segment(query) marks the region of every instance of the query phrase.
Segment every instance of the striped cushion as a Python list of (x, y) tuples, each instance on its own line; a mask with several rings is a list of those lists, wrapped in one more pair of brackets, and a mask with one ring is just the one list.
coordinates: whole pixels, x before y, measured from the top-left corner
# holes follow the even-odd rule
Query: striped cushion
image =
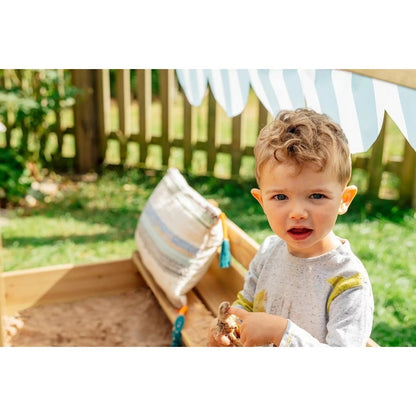
[(135, 240), (144, 264), (152, 274), (155, 280), (165, 293), (173, 305), (178, 308), (186, 304), (186, 293), (196, 285), (207, 269), (222, 241), (223, 232), (219, 215), (221, 211), (212, 205), (190, 186), (178, 170), (174, 168), (169, 168), (166, 174), (158, 184), (149, 198), (139, 219), (135, 234)]

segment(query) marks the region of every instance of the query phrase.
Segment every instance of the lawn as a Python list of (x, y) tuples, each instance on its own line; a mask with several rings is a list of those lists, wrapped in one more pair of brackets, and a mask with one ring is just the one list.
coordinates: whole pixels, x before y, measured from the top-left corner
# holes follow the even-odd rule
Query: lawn
[[(47, 196), (41, 204), (29, 210), (20, 207), (2, 216), (3, 267), (4, 271), (67, 263), (84, 263), (129, 257), (135, 248), (134, 231), (141, 211), (148, 197), (162, 175), (161, 171), (130, 169), (125, 171), (107, 170), (98, 178), (85, 177), (83, 181), (73, 181), (66, 177), (56, 175), (52, 177), (59, 186), (57, 192)], [(416, 215), (414, 210), (403, 210), (396, 208), (393, 201), (369, 201), (359, 194), (347, 214), (339, 218), (335, 231), (343, 237), (349, 239), (354, 250), (366, 266), (372, 282), (375, 299), (375, 317), (372, 338), (383, 346), (416, 346), (416, 265), (408, 260), (409, 254), (416, 249)], [(187, 175), (188, 182), (207, 198), (216, 199), (225, 213), (259, 243), (271, 232), (261, 208), (251, 196), (249, 190), (254, 184), (253, 180), (234, 181), (194, 175)]]

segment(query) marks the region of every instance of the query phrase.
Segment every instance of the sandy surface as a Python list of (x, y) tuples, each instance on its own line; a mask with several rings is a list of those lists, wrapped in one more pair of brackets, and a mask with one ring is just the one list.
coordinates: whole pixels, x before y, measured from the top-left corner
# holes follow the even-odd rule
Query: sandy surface
[(25, 310), (12, 317), (6, 317), (6, 342), (8, 346), (83, 346), (170, 346), (172, 325), (164, 314), (149, 288), (144, 286), (120, 295), (115, 295), (95, 297), (71, 303), (42, 305)]

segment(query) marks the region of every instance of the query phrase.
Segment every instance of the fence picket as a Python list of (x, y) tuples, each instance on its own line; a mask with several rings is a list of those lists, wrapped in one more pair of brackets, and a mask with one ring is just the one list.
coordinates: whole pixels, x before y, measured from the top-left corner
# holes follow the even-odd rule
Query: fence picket
[(174, 70), (170, 69), (160, 70), (160, 86), (161, 92), (162, 114), (162, 166), (168, 166), (170, 154), (171, 144), (173, 140), (173, 125), (172, 121), (173, 113), (173, 104)]
[(137, 71), (137, 93), (139, 104), (139, 144), (140, 148), (139, 163), (144, 165), (146, 164), (148, 144), (151, 142), (151, 111), (152, 99), (151, 76), (151, 70), (147, 69), (142, 69)]
[(232, 131), (231, 154), (231, 176), (235, 178), (239, 176), (241, 164), (241, 159), (242, 155), (241, 150), (241, 141), (243, 121), (243, 113), (232, 118)]
[(208, 112), (207, 135), (207, 142), (206, 146), (207, 158), (207, 174), (213, 174), (215, 166), (217, 150), (216, 146), (218, 135), (218, 130), (219, 126), (217, 122), (217, 102), (210, 88), (209, 90), (208, 105)]
[(97, 168), (99, 160), (98, 155), (98, 130), (96, 112), (96, 105), (97, 101), (96, 94), (96, 71), (92, 70), (72, 70), (72, 79), (74, 85), (83, 91), (83, 95), (77, 98), (74, 110), (75, 146), (77, 169), (79, 172), (84, 173)]
[(127, 148), (127, 143), (131, 135), (131, 116), (130, 111), (131, 107), (130, 80), (129, 70), (122, 69), (116, 71), (116, 81), (117, 99), (119, 114), (119, 134), (120, 158), (120, 162), (123, 166), (126, 160)]
[(189, 170), (192, 165), (192, 144), (194, 140), (195, 136), (196, 128), (196, 121), (194, 107), (190, 105), (185, 96), (184, 99), (184, 137), (183, 141), (184, 153), (184, 169)]
[(107, 138), (111, 132), (110, 117), (111, 106), (110, 85), (109, 70), (107, 69), (97, 70), (97, 111), (99, 142), (99, 159), (101, 164), (105, 159), (107, 147)]
[(369, 177), (367, 193), (370, 197), (378, 198), (381, 182), (383, 170), (383, 159), (384, 141), (387, 119), (386, 114), (385, 114), (381, 130), (377, 139), (372, 147), (371, 155), (369, 159), (367, 169), (371, 173)]
[(260, 100), (258, 100), (258, 131), (259, 131), (268, 124), (269, 114), (267, 110)]
[(407, 140), (405, 140), (405, 145), (404, 154), (401, 165), (399, 195), (400, 193), (400, 203), (405, 206), (410, 206), (413, 204), (414, 207), (416, 207), (415, 200), (412, 201), (412, 197), (415, 193), (416, 179), (416, 153)]

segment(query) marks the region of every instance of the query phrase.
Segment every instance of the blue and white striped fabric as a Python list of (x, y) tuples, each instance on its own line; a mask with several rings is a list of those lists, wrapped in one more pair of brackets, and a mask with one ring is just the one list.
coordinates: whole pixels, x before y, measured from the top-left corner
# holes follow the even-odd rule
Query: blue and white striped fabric
[(219, 217), (221, 211), (206, 200), (196, 191), (188, 185), (185, 179), (177, 169), (169, 168), (166, 174), (156, 187), (149, 198), (139, 219), (135, 233), (135, 241), (143, 262), (172, 304), (178, 308), (186, 304), (186, 293), (195, 286), (205, 273), (222, 242), (223, 236), (222, 226)]
[(341, 125), (349, 141), (351, 152), (356, 153), (368, 150), (377, 138), (381, 128), (385, 111), (389, 114), (414, 149), (416, 149), (416, 90), (346, 71), (325, 69), (268, 69), (248, 70), (244, 69), (222, 70), (189, 70), (181, 69), (176, 71), (181, 85), (190, 103), (196, 106), (200, 105), (208, 83), (217, 101), (231, 118), (241, 113), (245, 107), (250, 85), (268, 112), (274, 116), (281, 110), (308, 107), (326, 114)]
[(179, 83), (186, 88), (185, 94), (189, 102), (192, 106), (198, 106), (201, 104), (205, 94), (207, 86), (207, 78), (204, 70), (194, 69), (196, 70), (176, 70)]

